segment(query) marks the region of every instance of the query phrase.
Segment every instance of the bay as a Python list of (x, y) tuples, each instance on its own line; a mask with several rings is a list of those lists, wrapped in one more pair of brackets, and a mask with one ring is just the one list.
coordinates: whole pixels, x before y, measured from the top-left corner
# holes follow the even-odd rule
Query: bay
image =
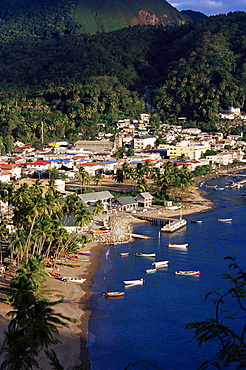
[[(246, 200), (242, 195), (242, 189), (234, 188), (226, 188), (230, 181), (229, 177), (211, 180), (207, 184), (225, 188), (222, 192), (204, 186), (200, 189), (207, 191), (207, 197), (214, 202), (215, 209), (200, 214), (185, 216), (187, 226), (171, 234), (160, 232), (160, 226), (146, 223), (135, 226), (134, 232), (150, 236), (148, 240), (136, 240), (130, 243), (104, 247), (100, 258), (101, 264), (95, 275), (91, 301), (92, 313), (89, 320), (89, 324), (87, 345), (93, 370), (124, 370), (129, 364), (140, 363), (134, 369), (153, 368), (145, 367), (147, 363), (152, 364), (161, 369), (169, 370), (173, 369), (194, 370), (206, 359), (211, 359), (217, 348), (214, 343), (206, 343), (201, 348), (193, 337), (194, 332), (185, 328), (187, 323), (204, 320), (214, 316), (215, 309), (212, 301), (204, 299), (207, 292), (219, 287), (223, 290), (228, 286), (228, 282), (221, 275), (229, 272), (227, 256), (235, 257), (241, 268), (246, 269), (246, 229), (245, 220)], [(145, 270), (152, 267), (153, 261), (169, 260), (169, 266), (157, 270), (155, 274), (146, 274)], [(106, 300), (103, 294), (107, 291), (125, 291), (124, 298)], [(175, 270), (201, 270), (201, 276), (175, 276)], [(122, 281), (143, 278), (145, 284), (129, 287), (125, 287)], [(166, 247), (168, 243), (188, 243), (188, 250), (181, 250)], [(156, 258), (138, 258), (133, 255), (138, 252), (156, 253)], [(217, 218), (233, 218), (231, 223), (219, 222)], [(120, 252), (129, 252), (129, 257), (121, 257)], [(195, 219), (202, 220), (202, 224), (190, 223)], [(230, 309), (234, 309), (234, 302), (228, 302)]]

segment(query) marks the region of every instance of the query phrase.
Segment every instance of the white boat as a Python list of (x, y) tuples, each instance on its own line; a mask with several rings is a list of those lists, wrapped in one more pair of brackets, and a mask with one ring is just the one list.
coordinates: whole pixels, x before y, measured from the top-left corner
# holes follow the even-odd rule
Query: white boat
[(168, 243), (167, 246), (169, 248), (181, 248), (186, 249), (188, 247), (188, 243), (182, 244), (176, 244)]
[(181, 276), (200, 276), (200, 271), (175, 271), (175, 274)]
[(149, 268), (151, 269), (146, 269), (145, 271), (147, 274), (154, 273), (157, 271), (156, 268)]
[(164, 260), (166, 261), (160, 261), (152, 263), (152, 264), (155, 268), (167, 266), (169, 262), (169, 260)]
[(135, 255), (134, 253), (135, 257), (154, 257), (157, 255), (154, 253), (135, 253)]
[(124, 281), (124, 284), (127, 285), (142, 285), (144, 283), (144, 279), (142, 278), (140, 279), (132, 280), (128, 280)]
[(61, 280), (65, 282), (71, 282), (78, 283), (82, 283), (87, 280), (84, 278), (80, 278), (66, 277), (62, 277)]
[(232, 218), (226, 218), (224, 219), (218, 218), (218, 221), (223, 222), (232, 222)]

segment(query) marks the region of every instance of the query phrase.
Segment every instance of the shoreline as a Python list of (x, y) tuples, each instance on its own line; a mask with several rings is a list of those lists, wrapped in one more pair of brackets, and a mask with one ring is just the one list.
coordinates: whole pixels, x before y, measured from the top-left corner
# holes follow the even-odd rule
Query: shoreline
[[(75, 366), (82, 365), (85, 370), (90, 370), (91, 366), (87, 344), (87, 338), (89, 321), (91, 313), (91, 309), (90, 298), (92, 294), (92, 287), (94, 283), (94, 276), (100, 265), (100, 257), (103, 248), (107, 245), (112, 245), (117, 242), (122, 243), (129, 241), (129, 236), (125, 236), (133, 226), (138, 224), (142, 224), (149, 221), (137, 219), (131, 212), (118, 215), (114, 215), (111, 220), (113, 230), (111, 239), (107, 239), (106, 234), (94, 237), (81, 251), (90, 251), (93, 255), (88, 258), (91, 262), (82, 262), (81, 267), (77, 269), (64, 266), (60, 266), (59, 273), (63, 276), (68, 276), (86, 278), (85, 282), (81, 284), (61, 282), (61, 281), (52, 277), (48, 277), (46, 285), (56, 293), (58, 292), (64, 296), (64, 301), (56, 306), (56, 311), (75, 320), (66, 327), (59, 329), (59, 334), (58, 339), (62, 342), (53, 347), (62, 365), (66, 369), (70, 366)], [(206, 191), (202, 190), (198, 188), (188, 191), (183, 202), (182, 215), (196, 214), (207, 211), (214, 208), (213, 202), (205, 198)], [(167, 209), (157, 206), (150, 209), (146, 214), (152, 215), (157, 214), (161, 214), (171, 218), (180, 216), (180, 209)], [(11, 307), (5, 304), (0, 304), (0, 325), (2, 333), (6, 328), (8, 321), (5, 314), (10, 311)], [(226, 175), (227, 171), (203, 176), (196, 179), (196, 185), (206, 181)], [(51, 369), (43, 355), (41, 354), (40, 368), (48, 370)], [(241, 172), (246, 170), (246, 165), (239, 168), (230, 170), (230, 173), (234, 173)], [(2, 287), (6, 282), (0, 276), (0, 283)], [(0, 347), (4, 339), (2, 334), (0, 341)]]

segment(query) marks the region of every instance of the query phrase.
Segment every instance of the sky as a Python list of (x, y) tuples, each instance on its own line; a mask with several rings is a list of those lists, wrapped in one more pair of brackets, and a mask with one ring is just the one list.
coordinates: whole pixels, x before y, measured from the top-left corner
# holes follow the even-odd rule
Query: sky
[(222, 14), (226, 14), (230, 12), (241, 11), (246, 11), (246, 0), (175, 0), (171, 1), (168, 1), (169, 3), (180, 11), (183, 10), (189, 10), (198, 11), (203, 13), (208, 16), (213, 15)]

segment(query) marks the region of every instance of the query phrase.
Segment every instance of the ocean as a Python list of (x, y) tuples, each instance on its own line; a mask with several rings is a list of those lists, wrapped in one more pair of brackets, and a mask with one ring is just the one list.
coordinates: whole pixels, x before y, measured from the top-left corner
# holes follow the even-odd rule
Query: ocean
[[(172, 234), (160, 232), (161, 226), (146, 223), (134, 226), (134, 232), (152, 237), (145, 240), (141, 239), (128, 243), (104, 247), (100, 260), (100, 268), (95, 274), (91, 300), (92, 313), (89, 322), (87, 345), (93, 370), (151, 369), (172, 370), (195, 370), (204, 360), (211, 360), (217, 348), (215, 343), (206, 343), (199, 347), (193, 330), (184, 328), (188, 323), (204, 320), (215, 316), (215, 306), (211, 299), (205, 300), (205, 294), (219, 287), (223, 292), (228, 286), (228, 281), (221, 275), (232, 271), (228, 269), (229, 263), (225, 256), (235, 257), (241, 268), (246, 269), (246, 225), (245, 220), (246, 198), (242, 196), (243, 188), (226, 188), (232, 178), (225, 177), (209, 181), (205, 184), (222, 186), (224, 191), (217, 191), (204, 185), (200, 188), (207, 191), (206, 197), (214, 202), (215, 209), (194, 215), (184, 216), (188, 225)], [(145, 270), (152, 267), (153, 261), (169, 260), (168, 266), (157, 270), (155, 274), (146, 274)], [(175, 276), (175, 270), (201, 270), (201, 276)], [(103, 294), (108, 291), (125, 291), (124, 298), (106, 299)], [(144, 278), (144, 284), (128, 287), (124, 286), (123, 281)], [(166, 248), (168, 243), (188, 243), (188, 250)], [(155, 258), (138, 258), (133, 255), (138, 252), (157, 254)], [(217, 218), (233, 218), (231, 223), (219, 222)], [(229, 301), (227, 306), (234, 311), (235, 301)], [(120, 252), (129, 252), (129, 257), (121, 257)], [(203, 220), (201, 224), (189, 222), (194, 219)]]

